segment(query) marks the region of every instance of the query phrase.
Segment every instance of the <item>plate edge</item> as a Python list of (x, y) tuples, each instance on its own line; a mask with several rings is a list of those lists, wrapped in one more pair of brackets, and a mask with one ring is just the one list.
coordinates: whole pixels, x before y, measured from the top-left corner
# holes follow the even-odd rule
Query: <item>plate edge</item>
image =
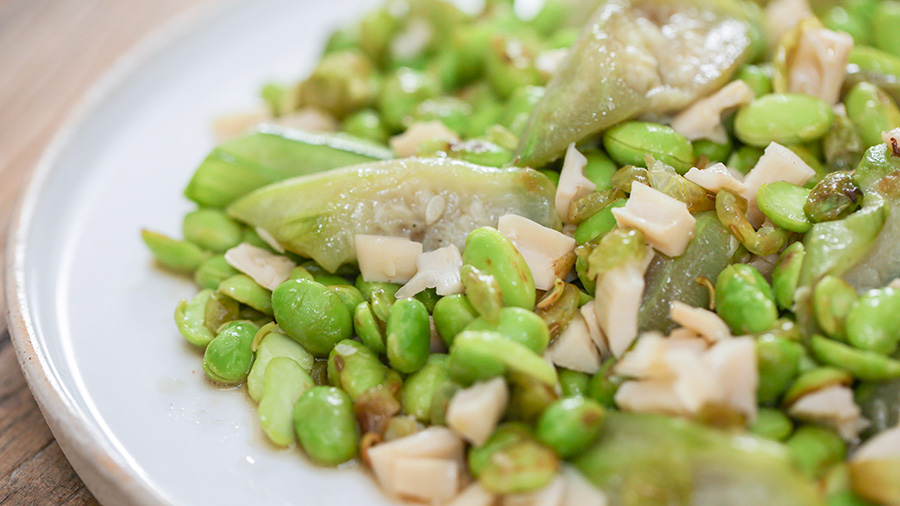
[(37, 341), (25, 289), (27, 281), (24, 269), (26, 251), (25, 242), (41, 190), (80, 125), (89, 119), (106, 97), (120, 89), (149, 61), (163, 53), (189, 34), (194, 27), (205, 24), (251, 0), (205, 0), (174, 16), (150, 32), (124, 53), (94, 82), (77, 102), (55, 133), (32, 170), (9, 223), (5, 266), (8, 319), (7, 324), (17, 361), (25, 377), (26, 382), (61, 449), (87, 487), (103, 505), (124, 504), (146, 506), (164, 506), (174, 504), (126, 464), (127, 459), (116, 449), (96, 438), (93, 430), (81, 419)]

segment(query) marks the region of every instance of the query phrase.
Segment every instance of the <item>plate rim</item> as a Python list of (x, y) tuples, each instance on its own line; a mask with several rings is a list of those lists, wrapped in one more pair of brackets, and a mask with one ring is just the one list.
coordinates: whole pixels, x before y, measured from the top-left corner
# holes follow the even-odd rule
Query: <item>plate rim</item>
[(128, 461), (127, 457), (111, 445), (99, 440), (90, 426), (71, 404), (62, 383), (56, 378), (52, 362), (36, 338), (32, 315), (25, 288), (28, 280), (25, 271), (26, 241), (31, 232), (31, 223), (44, 187), (61, 160), (62, 156), (74, 141), (80, 126), (91, 119), (107, 97), (125, 87), (150, 61), (172, 49), (195, 29), (213, 22), (216, 18), (251, 0), (202, 0), (196, 4), (164, 21), (114, 60), (113, 64), (101, 74), (75, 103), (26, 177), (27, 181), (10, 218), (6, 245), (5, 286), (8, 313), (7, 326), (18, 364), (45, 420), (64, 454), (80, 478), (101, 504), (129, 504), (145, 506), (163, 506), (173, 504), (160, 490), (150, 484)]

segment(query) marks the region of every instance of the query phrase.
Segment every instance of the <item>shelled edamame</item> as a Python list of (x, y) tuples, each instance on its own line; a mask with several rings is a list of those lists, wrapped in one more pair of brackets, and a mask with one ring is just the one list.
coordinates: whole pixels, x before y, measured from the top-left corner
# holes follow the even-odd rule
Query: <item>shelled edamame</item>
[(247, 385), (265, 435), (277, 446), (297, 446), (319, 466), (362, 462), (389, 495), (436, 505), (476, 495), (486, 504), (562, 504), (568, 492), (596, 504), (900, 504), (900, 428), (895, 427), (900, 401), (900, 94), (900, 2), (849, 0), (834, 2), (715, 0), (547, 0), (533, 18), (521, 18), (508, 0), (489, 0), (479, 13), (466, 12), (443, 0), (392, 0), (332, 35), (318, 64), (297, 84), (267, 84), (261, 93), (270, 117), (218, 145), (197, 169), (184, 194), (199, 206), (185, 216), (180, 239), (145, 230), (141, 236), (161, 267), (193, 278), (201, 290), (175, 308), (175, 329), (203, 354), (202, 369), (212, 385)]

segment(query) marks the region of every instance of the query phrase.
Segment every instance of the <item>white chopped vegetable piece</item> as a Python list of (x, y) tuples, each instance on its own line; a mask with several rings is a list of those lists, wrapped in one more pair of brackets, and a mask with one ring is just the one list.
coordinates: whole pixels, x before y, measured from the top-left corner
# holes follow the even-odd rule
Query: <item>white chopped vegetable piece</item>
[(850, 52), (853, 46), (853, 39), (849, 34), (821, 28), (803, 30), (799, 40), (788, 70), (789, 92), (806, 94), (815, 96), (832, 105), (838, 103), (845, 76)]
[(722, 391), (717, 384), (717, 379), (710, 367), (704, 365), (702, 354), (687, 349), (676, 349), (666, 351), (666, 362), (675, 374), (675, 380), (673, 384), (673, 389), (678, 398), (681, 405), (688, 413), (698, 413), (706, 404), (716, 404), (724, 401)]
[(561, 472), (563, 478), (565, 482), (565, 494), (563, 506), (605, 506), (609, 503), (606, 494), (587, 480), (574, 466), (568, 465), (564, 465)]
[(438, 295), (448, 295), (462, 293), (463, 287), (460, 274), (460, 270), (463, 264), (461, 254), (456, 246), (452, 244), (434, 251), (420, 254), (416, 260), (416, 273), (406, 284), (397, 291), (396, 295), (397, 299), (411, 297), (428, 288), (435, 288)]
[(624, 207), (613, 209), (612, 212), (619, 226), (636, 228), (643, 233), (648, 243), (667, 256), (676, 257), (682, 254), (695, 234), (695, 220), (685, 204), (640, 182), (633, 182), (631, 190), (631, 194)]
[(588, 161), (575, 147), (573, 142), (568, 148), (561, 171), (555, 199), (556, 208), (564, 223), (570, 223), (568, 219), (568, 212), (571, 202), (592, 192), (596, 189), (596, 185), (584, 176), (584, 169)]
[(728, 143), (728, 135), (722, 123), (722, 114), (727, 111), (743, 105), (749, 104), (755, 97), (754, 93), (744, 81), (736, 80), (723, 87), (713, 94), (697, 101), (680, 113), (672, 120), (671, 127), (683, 136), (691, 140), (708, 139), (721, 144)]
[(615, 366), (616, 375), (642, 379), (654, 378), (658, 379), (665, 378), (671, 378), (673, 374), (666, 360), (665, 356), (668, 349), (668, 340), (655, 332), (649, 332), (641, 335), (634, 346)]
[(444, 501), (453, 497), (458, 492), (460, 480), (460, 466), (458, 462), (442, 459), (418, 458), (397, 458), (394, 467), (394, 489), (399, 496), (430, 502)]
[(785, 34), (791, 30), (804, 19), (813, 15), (811, 8), (807, 0), (772, 0), (766, 4), (765, 11), (766, 25), (770, 46), (774, 48)]
[(861, 411), (854, 401), (852, 388), (841, 385), (835, 385), (818, 390), (801, 397), (790, 406), (788, 414), (796, 419), (824, 424), (836, 430), (846, 441), (853, 441), (868, 424), (861, 416)]
[(888, 283), (887, 287), (897, 290), (900, 290), (900, 278), (896, 278), (894, 279)]
[(318, 132), (323, 133), (334, 132), (339, 129), (339, 122), (330, 114), (317, 108), (311, 107), (306, 107), (296, 111), (290, 112), (268, 122), (290, 128), (298, 129), (308, 132)]
[(668, 334), (668, 338), (673, 341), (692, 341), (699, 340), (704, 341), (703, 337), (698, 334), (693, 330), (682, 327), (679, 327), (674, 329)]
[(891, 130), (882, 132), (882, 139), (887, 145), (894, 153), (900, 152), (900, 127)]
[(702, 308), (690, 306), (679, 301), (674, 301), (671, 306), (670, 313), (670, 317), (672, 321), (688, 329), (693, 331), (712, 342), (723, 340), (732, 336), (728, 326), (715, 312)]
[(434, 121), (422, 122), (414, 123), (403, 133), (391, 138), (389, 143), (396, 156), (400, 158), (415, 156), (419, 145), (425, 142), (433, 140), (439, 140), (451, 142), (460, 142), (459, 136), (447, 127), (441, 121)]
[(575, 261), (574, 250), (577, 244), (573, 238), (521, 216), (511, 214), (500, 217), (498, 224), (498, 230), (513, 243), (526, 262), (532, 274), (536, 288), (542, 290), (550, 290), (554, 285), (556, 280), (564, 277), (570, 272)]
[(434, 426), (409, 436), (376, 445), (366, 450), (366, 459), (383, 489), (390, 494), (397, 495), (395, 483), (395, 466), (398, 460), (407, 458), (426, 459), (439, 459), (462, 464), (464, 457), (464, 443), (455, 433), (448, 428)]
[(291, 271), (297, 265), (285, 256), (274, 254), (264, 249), (245, 243), (243, 243), (226, 251), (225, 259), (228, 264), (250, 277), (261, 286), (273, 291), (279, 285), (288, 279)]
[(405, 238), (369, 235), (357, 234), (355, 238), (356, 255), (363, 280), (377, 282), (407, 283), (417, 272), (417, 260), (423, 252), (423, 245)]
[(850, 459), (852, 461), (881, 460), (896, 459), (900, 458), (900, 426), (881, 431), (873, 437), (869, 439), (857, 449)]
[(601, 359), (607, 358), (610, 354), (609, 346), (597, 319), (595, 308), (595, 301), (591, 300), (580, 308), (581, 315), (584, 318), (589, 330), (590, 336), (599, 351)]
[(684, 176), (686, 179), (699, 185), (708, 191), (716, 193), (723, 189), (731, 191), (738, 194), (742, 194), (747, 190), (747, 186), (742, 180), (738, 178), (722, 163), (716, 163), (702, 170), (695, 167), (691, 168)]
[(737, 338), (720, 341), (713, 345), (704, 355), (704, 360), (717, 380), (717, 385), (722, 391), (722, 398), (726, 404), (736, 409), (744, 414), (748, 422), (755, 420), (757, 412), (757, 395), (759, 379), (755, 342), (752, 337), (737, 337)]
[(625, 411), (659, 413), (677, 415), (687, 414), (674, 388), (674, 380), (670, 379), (660, 380), (628, 381), (618, 387), (615, 396), (615, 402), (618, 407)]
[(453, 396), (447, 409), (446, 419), (448, 426), (469, 442), (478, 445), (484, 443), (493, 431), (505, 411), (509, 398), (509, 391), (504, 378), (500, 377), (488, 381), (477, 383), (468, 388), (460, 390)]
[(638, 315), (645, 285), (644, 280), (644, 273), (653, 255), (649, 249), (642, 262), (630, 262), (611, 270), (598, 279), (595, 291), (594, 309), (597, 321), (605, 336), (611, 353), (616, 357), (621, 357), (637, 336), (638, 326)]
[(478, 482), (474, 482), (467, 487), (449, 502), (446, 506), (494, 506), (499, 498), (496, 495), (484, 489)]
[(748, 189), (741, 195), (748, 201), (748, 218), (754, 227), (759, 227), (763, 222), (765, 217), (758, 207), (756, 201), (756, 193), (761, 185), (777, 181), (784, 181), (801, 186), (815, 175), (815, 171), (811, 168), (797, 155), (789, 149), (773, 141), (764, 151), (764, 153), (754, 167), (743, 180)]
[(564, 479), (558, 475), (547, 486), (542, 489), (528, 493), (511, 494), (504, 496), (502, 506), (562, 506), (565, 497), (566, 489), (566, 485)]
[(580, 312), (575, 314), (569, 323), (560, 334), (555, 342), (548, 348), (546, 355), (555, 365), (569, 369), (590, 374), (594, 374), (599, 370), (601, 363), (599, 350), (591, 337), (589, 327)]

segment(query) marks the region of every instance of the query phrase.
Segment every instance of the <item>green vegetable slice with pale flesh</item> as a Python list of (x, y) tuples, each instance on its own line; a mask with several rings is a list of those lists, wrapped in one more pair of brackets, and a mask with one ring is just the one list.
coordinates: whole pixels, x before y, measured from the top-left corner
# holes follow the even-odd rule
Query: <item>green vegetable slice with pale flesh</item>
[[(544, 97), (537, 106), (524, 133), (517, 154), (517, 165), (540, 166), (560, 156), (567, 146), (622, 121), (643, 113), (666, 113), (676, 111), (719, 88), (751, 54), (762, 30), (760, 10), (752, 4), (728, 0), (679, 0), (673, 3), (654, 0), (609, 0), (600, 6), (587, 24), (565, 60), (548, 85)], [(720, 50), (709, 52), (712, 43)]]
[(185, 190), (185, 196), (202, 206), (215, 207), (224, 207), (251, 191), (269, 184), (296, 176), (315, 173), (368, 161), (392, 158), (392, 152), (383, 146), (343, 134), (318, 134), (272, 125), (260, 125), (255, 131), (225, 142), (214, 149), (199, 166)]
[(463, 250), (467, 234), (480, 226), (495, 226), (499, 217), (508, 214), (518, 214), (548, 227), (559, 228), (560, 224), (554, 205), (555, 188), (548, 178), (536, 171), (516, 168), (500, 169), (481, 167), (457, 160), (411, 158), (364, 164), (296, 178), (262, 188), (233, 203), (227, 210), (231, 216), (268, 232), (289, 251), (311, 258), (332, 273), (342, 264), (355, 262), (354, 235), (365, 234), (405, 237), (423, 243), (426, 251), (452, 244)]

